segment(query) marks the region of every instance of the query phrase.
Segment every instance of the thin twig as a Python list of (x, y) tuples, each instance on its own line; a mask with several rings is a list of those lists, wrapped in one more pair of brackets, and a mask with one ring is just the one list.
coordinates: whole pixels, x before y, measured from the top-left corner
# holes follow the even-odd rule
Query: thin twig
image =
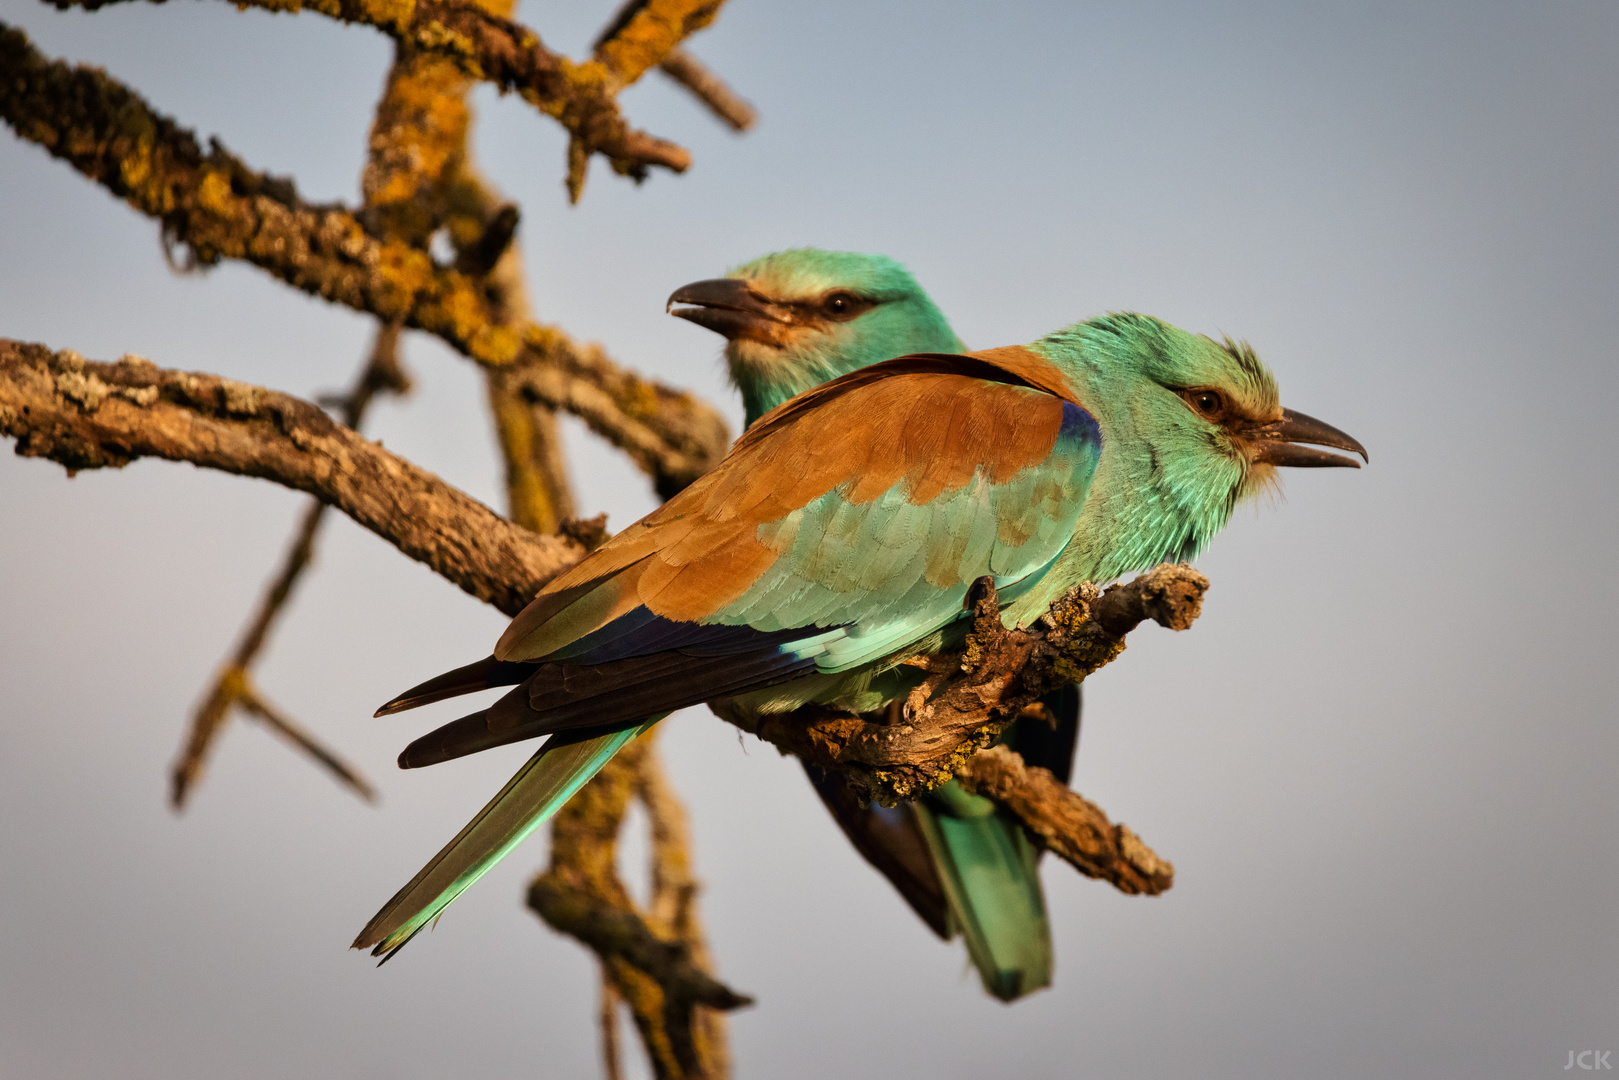
[(241, 708), (320, 763), (369, 803), (376, 800), (376, 791), (358, 772), (323, 747), (308, 733), (265, 703), (250, 685), (237, 700)]
[(737, 132), (743, 132), (751, 128), (757, 119), (757, 112), (754, 106), (739, 95), (726, 83), (686, 49), (672, 50), (660, 65), (660, 70), (699, 99), (719, 119)]
[(605, 962), (600, 967), (599, 1021), (601, 1034), (604, 1071), (606, 1080), (622, 1080), (622, 1073), (618, 1032), (618, 1008), (620, 998), (615, 989)]
[[(275, 622), (284, 610), (299, 579), (312, 561), (315, 543), (328, 504), (315, 500), (306, 508), (279, 571), (272, 578), (230, 658), (226, 661), (195, 712), (180, 754), (171, 770), (171, 806), (181, 810), (201, 775), (209, 753), (234, 704), (251, 709), (250, 701), (256, 699), (249, 676)], [(406, 394), (411, 383), (398, 363), (398, 325), (379, 326), (369, 357), (350, 391), (336, 402), (347, 426), (357, 431), (371, 402), (380, 393)], [(311, 753), (324, 764), (337, 761), (330, 752), (318, 747)], [(362, 780), (353, 785), (369, 799), (370, 786)], [(347, 778), (349, 770), (344, 765), (337, 770)], [(309, 737), (300, 737), (294, 744), (302, 746)]]

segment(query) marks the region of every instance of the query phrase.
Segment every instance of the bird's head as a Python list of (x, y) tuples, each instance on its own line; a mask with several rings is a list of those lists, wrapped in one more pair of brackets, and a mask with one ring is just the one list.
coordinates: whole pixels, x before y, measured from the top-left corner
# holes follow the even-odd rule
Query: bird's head
[(1061, 330), (1040, 342), (1043, 351), (1071, 373), (1102, 425), (1104, 440), (1115, 434), (1130, 446), (1119, 483), (1146, 497), (1132, 500), (1142, 519), (1132, 522), (1131, 570), (1168, 558), (1190, 558), (1204, 547), (1242, 499), (1275, 483), (1277, 467), (1359, 467), (1359, 461), (1320, 447), (1330, 447), (1367, 457), (1366, 449), (1351, 436), (1325, 423), (1282, 406), (1274, 376), (1247, 344), (1190, 333), (1148, 316), (1128, 313), (1105, 316)]
[(730, 376), (744, 398), (749, 423), (784, 400), (836, 377), (892, 357), (919, 352), (961, 352), (963, 347), (941, 312), (904, 267), (886, 256), (804, 249), (773, 253), (730, 271), (727, 277), (696, 282), (676, 290), (667, 301), (672, 314), (724, 335)]

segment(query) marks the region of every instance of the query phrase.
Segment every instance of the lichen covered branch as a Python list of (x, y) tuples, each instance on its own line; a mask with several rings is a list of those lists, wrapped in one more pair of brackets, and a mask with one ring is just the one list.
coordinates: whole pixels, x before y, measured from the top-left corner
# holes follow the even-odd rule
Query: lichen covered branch
[[(387, 33), (404, 47), (443, 56), (471, 78), (492, 82), (503, 91), (513, 91), (568, 130), (571, 142), (587, 154), (603, 154), (617, 172), (641, 179), (652, 165), (680, 173), (690, 166), (690, 154), (682, 147), (629, 126), (618, 106), (615, 94), (675, 48), (685, 36), (710, 22), (723, 0), (661, 0), (626, 30), (609, 57), (579, 64), (546, 48), (534, 31), (478, 4), (448, 0), (238, 0), (238, 5), (282, 12), (313, 11), (345, 22), (368, 25)], [(50, 0), (56, 7), (94, 10), (116, 0)]]
[(187, 247), (201, 266), (231, 257), (253, 263), (299, 289), (403, 325), (428, 331), (486, 367), (512, 366), (529, 370), (521, 390), (529, 401), (576, 413), (602, 437), (626, 450), (665, 495), (692, 481), (722, 456), (730, 435), (717, 411), (687, 392), (673, 390), (620, 369), (595, 346), (582, 346), (558, 328), (507, 316), (490, 293), (485, 276), (436, 263), (425, 247), (397, 237), (383, 239), (343, 206), (305, 204), (290, 181), (253, 171), (215, 141), (205, 154), (192, 134), (150, 108), (140, 97), (99, 71), (47, 60), (17, 30), (0, 26), (0, 116), (22, 136), (65, 160), (140, 211), (161, 221), (167, 239)]
[(268, 480), (315, 495), (469, 593), (514, 615), (545, 582), (583, 557), (584, 547), (569, 536), (542, 536), (517, 526), (461, 491), (340, 424), (315, 405), (290, 396), (217, 376), (165, 370), (131, 355), (114, 364), (91, 362), (74, 353), (0, 339), (0, 433), (15, 439), (19, 455), (48, 458), (73, 470), (123, 466), (140, 457), (157, 457)]
[(1047, 769), (1027, 766), (1020, 756), (1006, 746), (995, 746), (978, 752), (956, 770), (955, 779), (968, 791), (994, 799), (1013, 811), (1042, 846), (1071, 864), (1085, 876), (1108, 881), (1127, 894), (1158, 895), (1173, 885), (1174, 867), (1159, 857), (1124, 824), (1113, 824), (1101, 809), (1066, 786)]
[(1032, 627), (1007, 631), (1002, 624), (997, 597), (987, 578), (979, 581), (968, 596), (975, 618), (964, 651), (910, 660), (924, 675), (903, 706), (881, 716), (861, 716), (812, 707), (756, 721), (722, 706), (718, 711), (727, 719), (813, 764), (845, 772), (859, 791), (882, 802), (908, 798), (950, 778), (974, 752), (989, 745), (1002, 730), (1053, 688), (1081, 681), (1124, 651), (1124, 635), (1147, 618), (1173, 629), (1185, 629), (1197, 615), (1208, 580), (1189, 566), (1165, 564), (1125, 585), (1113, 585), (1102, 595), (1090, 584), (1069, 591)]
[[(738, 132), (748, 129), (757, 118), (753, 107), (733, 92), (722, 80), (682, 47), (664, 47), (673, 38), (676, 42), (712, 20), (719, 5), (669, 3), (665, 0), (627, 0), (599, 34), (592, 48), (595, 59), (611, 68), (620, 79), (633, 72), (636, 77), (654, 62), (667, 75), (703, 102), (718, 118)], [(654, 59), (663, 49), (661, 62)]]
[[(714, 1022), (714, 1010), (730, 1010), (752, 1002), (713, 978), (694, 908), (695, 884), (690, 875), (683, 818), (655, 761), (655, 729), (626, 746), (553, 820), (551, 867), (530, 884), (528, 905), (553, 928), (576, 938), (597, 954), (617, 996), (630, 1008), (658, 1080), (722, 1080), (729, 1072), (721, 1027)], [(619, 879), (615, 868), (617, 838), (631, 799), (641, 797), (653, 822), (653, 896), (647, 912), (639, 909)]]

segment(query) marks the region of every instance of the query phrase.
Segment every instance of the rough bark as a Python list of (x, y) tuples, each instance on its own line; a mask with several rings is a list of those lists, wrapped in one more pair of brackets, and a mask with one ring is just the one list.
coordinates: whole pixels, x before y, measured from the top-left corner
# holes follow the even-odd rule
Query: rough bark
[[(282, 12), (313, 11), (345, 22), (370, 25), (393, 37), (402, 46), (440, 56), (471, 78), (491, 81), (503, 91), (513, 91), (568, 130), (571, 142), (587, 155), (602, 154), (619, 173), (641, 180), (652, 165), (682, 173), (690, 164), (690, 154), (680, 146), (631, 127), (622, 116), (614, 95), (674, 50), (686, 36), (711, 22), (724, 0), (655, 0), (619, 31), (597, 59), (579, 64), (546, 48), (534, 31), (480, 4), (444, 0), (239, 0), (238, 5)], [(95, 10), (118, 0), (50, 0), (57, 8)], [(568, 189), (576, 201), (582, 188), (582, 177)]]
[(0, 339), (0, 432), (15, 439), (19, 455), (52, 459), (70, 470), (123, 466), (140, 457), (158, 457), (272, 481), (322, 499), (470, 594), (514, 615), (542, 585), (584, 556), (584, 547), (569, 536), (542, 536), (521, 528), (461, 491), (340, 424), (315, 405), (284, 394), (216, 376), (167, 370), (130, 355), (113, 364), (85, 361), (78, 353)]
[(1032, 627), (1007, 631), (1001, 622), (997, 597), (987, 578), (979, 581), (968, 596), (975, 620), (964, 651), (917, 658), (908, 662), (926, 672), (922, 682), (902, 705), (881, 716), (861, 716), (813, 707), (756, 720), (722, 705), (717, 710), (724, 718), (810, 763), (845, 772), (859, 791), (886, 804), (910, 797), (949, 779), (973, 753), (991, 744), (1004, 728), (1053, 688), (1081, 681), (1124, 651), (1124, 634), (1148, 618), (1172, 629), (1185, 629), (1197, 615), (1208, 580), (1189, 566), (1165, 564), (1129, 583), (1111, 586), (1104, 595), (1088, 584), (1069, 591)]
[[(435, 477), (342, 426), (308, 401), (220, 377), (163, 370), (139, 357), (127, 356), (115, 364), (88, 362), (76, 353), (0, 339), (0, 432), (15, 438), (20, 455), (50, 458), (71, 470), (122, 466), (139, 457), (159, 457), (271, 480), (308, 493), (334, 506), (473, 595), (513, 614), (548, 580), (582, 558), (586, 547), (570, 535), (540, 536), (513, 523)], [(913, 660), (927, 675), (896, 716), (866, 717), (809, 709), (756, 724), (728, 715), (734, 723), (816, 764), (846, 772), (874, 798), (906, 798), (943, 780), (1051, 687), (1080, 680), (1123, 652), (1123, 635), (1146, 618), (1176, 630), (1188, 627), (1198, 611), (1208, 580), (1187, 566), (1166, 565), (1101, 595), (1088, 584), (1065, 595), (1033, 627), (1008, 631), (1001, 626), (994, 591), (981, 582), (972, 596), (976, 618), (965, 651)]]
[[(194, 713), (179, 756), (171, 770), (171, 806), (181, 810), (202, 774), (209, 755), (232, 709), (237, 707), (288, 739), (369, 802), (376, 798), (370, 784), (353, 768), (267, 704), (252, 679), (252, 670), (303, 574), (313, 561), (316, 541), (329, 504), (315, 500), (305, 510), (281, 565), (272, 578), (232, 653), (225, 659)], [(379, 329), (369, 357), (353, 388), (337, 402), (345, 425), (356, 431), (375, 396), (380, 393), (405, 393), (410, 384), (398, 361), (398, 327), (385, 325)]]
[(254, 171), (215, 140), (205, 154), (192, 133), (150, 108), (139, 96), (99, 71), (50, 61), (39, 54), (20, 31), (0, 25), (0, 119), (161, 224), (170, 243), (184, 246), (199, 266), (240, 258), (303, 290), (401, 325), (428, 331), (484, 366), (523, 369), (520, 390), (527, 400), (579, 415), (593, 430), (631, 456), (665, 497), (689, 483), (719, 460), (730, 434), (717, 411), (686, 392), (672, 389), (620, 369), (595, 345), (580, 345), (557, 327), (505, 317), (484, 276), (436, 263), (425, 248), (404, 238), (381, 238), (343, 206), (305, 204), (290, 181)]
[(994, 799), (1010, 809), (1021, 820), (1036, 841), (1089, 877), (1107, 881), (1127, 894), (1158, 895), (1173, 886), (1174, 866), (1156, 855), (1125, 824), (1113, 824), (1101, 809), (1066, 786), (1047, 769), (1027, 766), (1020, 756), (1006, 746), (994, 746), (976, 753), (956, 770), (956, 779), (966, 790)]
[[(656, 728), (624, 748), (553, 820), (551, 867), (531, 883), (527, 902), (551, 927), (575, 937), (598, 955), (618, 997), (629, 1006), (658, 1080), (722, 1080), (729, 1075), (729, 1061), (717, 1013), (752, 1003), (712, 977), (695, 910), (696, 883), (691, 876), (683, 812), (673, 800), (655, 757)], [(647, 911), (636, 906), (616, 873), (616, 842), (631, 798), (641, 798), (652, 821), (653, 894)]]
[[(470, 593), (513, 614), (548, 580), (580, 559), (598, 531), (587, 522), (556, 536), (541, 536), (508, 521), (471, 498), (344, 427), (306, 401), (214, 376), (165, 371), (136, 356), (110, 365), (86, 361), (78, 355), (0, 339), (0, 432), (15, 438), (19, 454), (49, 458), (73, 470), (124, 465), (148, 455), (273, 480), (326, 501)], [(880, 716), (857, 716), (810, 708), (759, 723), (718, 710), (734, 723), (817, 765), (843, 772), (868, 796), (892, 803), (955, 776), (1011, 722), (1057, 684), (1080, 681), (1123, 651), (1125, 634), (1146, 619), (1174, 629), (1186, 629), (1199, 612), (1208, 579), (1186, 566), (1166, 565), (1100, 594), (1089, 584), (1065, 594), (1033, 627), (1008, 631), (1002, 626), (994, 590), (981, 581), (973, 591), (974, 627), (962, 652), (914, 659), (926, 677), (904, 705)], [(1076, 864), (1100, 858), (1089, 841), (1075, 839), (1067, 851), (1047, 833), (1091, 826), (1073, 804), (1052, 810), (1020, 782), (1018, 798), (1001, 799), (1057, 852)], [(1113, 844), (1142, 879), (1132, 888), (1119, 873), (1103, 874), (1128, 891), (1151, 892), (1163, 887), (1151, 857), (1128, 855), (1131, 839), (1116, 831)], [(979, 780), (993, 794), (997, 784), (987, 774)]]

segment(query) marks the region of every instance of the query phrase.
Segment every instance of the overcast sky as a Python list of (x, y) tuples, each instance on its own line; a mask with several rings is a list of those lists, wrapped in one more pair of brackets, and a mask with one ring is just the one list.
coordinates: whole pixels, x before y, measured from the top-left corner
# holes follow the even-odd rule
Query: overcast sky
[[(670, 770), (690, 805), (719, 975), (759, 1003), (732, 1018), (738, 1077), (1529, 1077), (1563, 1075), (1569, 1050), (1619, 1049), (1619, 740), (1615, 705), (1619, 232), (1619, 10), (1611, 4), (999, 4), (733, 0), (693, 48), (761, 108), (756, 131), (734, 137), (657, 74), (622, 96), (631, 121), (692, 148), (694, 168), (635, 187), (598, 163), (581, 206), (565, 205), (560, 129), (517, 99), (477, 92), (480, 162), (524, 213), (521, 233), (539, 311), (634, 367), (704, 394), (738, 420), (710, 333), (662, 314), (669, 291), (769, 251), (804, 244), (888, 253), (909, 264), (974, 348), (1019, 343), (1103, 310), (1132, 309), (1249, 340), (1277, 373), (1284, 402), (1354, 433), (1372, 452), (1369, 469), (1293, 472), (1282, 498), (1242, 511), (1200, 564), (1214, 586), (1193, 631), (1141, 630), (1122, 659), (1091, 680), (1075, 785), (1177, 865), (1176, 887), (1162, 898), (1129, 898), (1046, 860), (1058, 964), (1054, 988), (1009, 1008), (984, 997), (958, 945), (941, 945), (840, 838), (792, 763), (698, 709), (663, 725)], [(264, 692), (359, 763), (383, 793), (366, 807), (256, 727), (232, 724), (187, 815), (166, 809), (166, 772), (195, 702), (277, 561), (303, 498), (265, 483), (159, 462), (79, 475), (5, 454), (0, 471), (0, 1078), (591, 1077), (598, 1074), (592, 961), (522, 908), (523, 886), (546, 857), (537, 837), (455, 904), (440, 925), (380, 972), (345, 946), (373, 911), (484, 802), (530, 750), (518, 746), (417, 773), (393, 769), (398, 748), (455, 708), (373, 721), (374, 705), (416, 680), (486, 653), (504, 620), (342, 518), (260, 671)], [(346, 384), (368, 341), (369, 323), (238, 264), (183, 279), (164, 269), (155, 226), (32, 145), (0, 132), (0, 333), (110, 360), (127, 351), (308, 396)], [(213, 3), (121, 4), (93, 14), (0, 0), (0, 19), (24, 27), (46, 53), (104, 66), (170, 115), (319, 199), (355, 202), (367, 128), (392, 51), (378, 32)], [(370, 434), (497, 506), (498, 477), (476, 370), (436, 342), (415, 334), (404, 345), (417, 395), (377, 407)], [(568, 426), (581, 507), (624, 527), (654, 502), (623, 457)], [(581, 56), (614, 2), (526, 2), (519, 15), (552, 45)]]

